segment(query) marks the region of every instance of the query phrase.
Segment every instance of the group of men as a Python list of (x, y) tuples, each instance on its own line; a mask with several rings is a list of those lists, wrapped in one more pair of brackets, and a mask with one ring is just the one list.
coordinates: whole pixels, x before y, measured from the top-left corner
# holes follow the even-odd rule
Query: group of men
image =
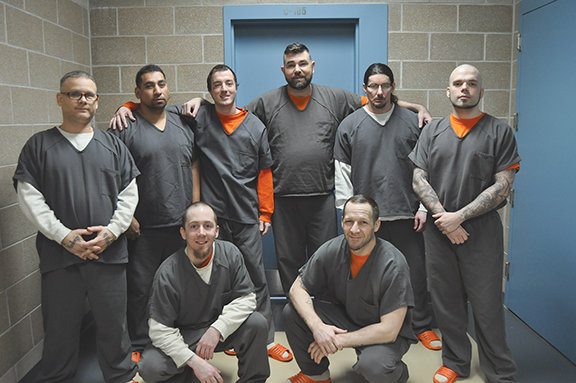
[[(429, 349), (443, 351), (443, 364), (432, 380), (444, 383), (469, 375), (471, 354), (466, 331), (468, 298), (474, 311), (482, 367), (490, 382), (513, 382), (516, 369), (505, 341), (501, 296), (502, 230), (496, 209), (504, 204), (520, 162), (510, 127), (479, 111), (483, 91), (480, 73), (470, 65), (458, 66), (451, 75), (447, 92), (455, 113), (422, 129), (422, 120), (431, 121), (429, 114), (413, 114), (422, 107), (397, 100), (393, 72), (384, 64), (372, 64), (364, 75), (364, 97), (336, 88), (312, 84), (314, 64), (307, 47), (296, 42), (285, 48), (282, 68), (287, 84), (257, 97), (244, 109), (236, 107), (237, 77), (227, 65), (216, 65), (207, 76), (207, 88), (215, 104), (196, 99), (182, 106), (168, 106), (169, 94), (165, 73), (157, 65), (147, 65), (137, 73), (135, 95), (141, 102), (121, 109), (112, 123), (122, 127), (108, 134), (90, 126), (99, 102), (94, 79), (85, 72), (71, 72), (62, 78), (57, 100), (62, 109), (63, 125), (33, 136), (22, 151), (14, 180), (23, 210), (39, 229), (37, 245), (41, 263), (45, 345), (38, 382), (57, 382), (76, 373), (79, 331), (86, 295), (95, 317), (99, 357), (106, 382), (188, 382), (224, 382), (219, 370), (208, 362), (218, 350), (237, 355), (239, 382), (265, 382), (269, 375), (268, 356), (281, 361), (292, 360), (292, 352), (274, 341), (274, 325), (262, 257), (262, 237), (273, 226), (281, 282), (289, 301), (284, 310), (286, 334), (301, 372), (286, 381), (291, 383), (330, 382), (328, 356), (345, 348), (355, 348), (358, 359), (353, 369), (370, 382), (407, 382), (408, 370), (401, 358), (418, 339)], [(426, 268), (442, 342), (431, 329), (432, 314), (428, 308)], [(341, 208), (343, 236), (337, 236), (336, 207)]]

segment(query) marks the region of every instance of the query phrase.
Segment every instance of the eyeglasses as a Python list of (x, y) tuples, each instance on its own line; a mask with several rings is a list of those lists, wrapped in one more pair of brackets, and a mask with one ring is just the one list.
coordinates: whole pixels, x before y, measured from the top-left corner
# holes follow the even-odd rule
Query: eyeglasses
[(370, 91), (378, 91), (379, 88), (382, 88), (382, 91), (386, 91), (391, 89), (392, 88), (392, 84), (388, 83), (379, 84), (371, 83), (372, 84), (368, 84), (367, 87)]
[(76, 91), (72, 92), (61, 92), (61, 94), (66, 95), (69, 99), (77, 101), (79, 101), (84, 97), (87, 102), (94, 102), (97, 98), (98, 100), (98, 95), (93, 93), (87, 92), (81, 92)]

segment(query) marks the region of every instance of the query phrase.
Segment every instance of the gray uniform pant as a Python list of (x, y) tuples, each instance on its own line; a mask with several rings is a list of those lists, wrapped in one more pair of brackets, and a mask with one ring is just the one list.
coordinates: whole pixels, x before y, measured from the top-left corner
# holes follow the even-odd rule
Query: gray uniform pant
[(287, 297), (292, 284), (298, 275), (299, 269), (305, 264), (307, 259), (324, 243), (337, 235), (337, 218), (334, 193), (326, 195), (305, 197), (275, 197), (274, 201), (275, 207), (272, 219), (274, 234), (275, 248), (279, 273), (284, 292)]
[[(353, 367), (354, 371), (371, 383), (403, 383), (407, 381), (409, 376), (407, 366), (402, 360), (402, 356), (408, 351), (410, 344), (405, 338), (398, 337), (396, 342), (392, 343), (356, 347), (357, 361)], [(314, 338), (309, 328), (294, 308), (290, 302), (284, 307), (283, 316), (286, 329), (286, 335), (294, 354), (297, 363), (303, 373), (307, 375), (319, 375), (325, 372), (329, 367), (329, 359), (324, 357), (318, 365), (311, 358), (307, 351)], [(342, 308), (329, 302), (314, 300), (314, 309), (325, 324), (333, 325), (350, 332), (360, 329), (351, 320)]]
[(126, 328), (126, 283), (125, 264), (106, 264), (94, 262), (88, 262), (52, 271), (42, 274), (42, 310), (45, 335), (43, 354), (36, 382), (60, 382), (75, 375), (78, 363), (81, 327), (87, 297), (94, 316), (96, 327), (97, 356), (105, 381), (113, 383), (126, 383), (136, 374), (136, 364), (131, 361), (131, 350), (129, 337)]
[(471, 345), (467, 335), (468, 314), (467, 299), (471, 304), (477, 337), (480, 365), (486, 376), (488, 382), (513, 382), (517, 370), (506, 341), (502, 288), (503, 272), (503, 238), (502, 227), (498, 213), (494, 211), (466, 222), (462, 226), (471, 235), (463, 245), (452, 245), (446, 236), (438, 230), (429, 216), (424, 234), (427, 253), (427, 264), (433, 307), (439, 327), (442, 333), (443, 347), (442, 352), (443, 364), (465, 378), (470, 375)]
[(432, 313), (428, 301), (428, 292), (426, 276), (424, 240), (422, 234), (416, 232), (413, 228), (414, 222), (413, 218), (393, 221), (382, 221), (377, 236), (392, 243), (396, 248), (402, 252), (410, 268), (410, 273), (411, 283), (414, 294), (414, 307), (412, 311), (412, 327), (417, 335), (431, 329)]
[(127, 268), (128, 306), (127, 316), (128, 322), (128, 329), (134, 350), (141, 351), (149, 341), (148, 330), (148, 303), (155, 274), (161, 263), (172, 254), (185, 245), (180, 233), (179, 227), (170, 227), (154, 229), (142, 229), (140, 238), (128, 241), (129, 261)]
[(255, 291), (257, 303), (256, 311), (260, 312), (268, 322), (268, 343), (274, 342), (274, 335), (275, 329), (269, 291), (263, 261), (262, 238), (259, 228), (259, 224), (243, 224), (220, 218), (218, 218), (218, 224), (220, 228), (219, 235), (220, 239), (231, 242), (238, 247), (243, 256), (245, 264), (251, 279), (255, 287)]
[[(266, 348), (266, 336), (267, 324), (265, 319), (259, 312), (253, 312), (240, 327), (223, 342), (219, 342), (214, 351), (222, 351), (232, 348), (237, 352), (238, 360), (238, 383), (250, 383), (265, 382), (270, 373)], [(186, 365), (178, 368), (172, 359), (150, 343), (144, 350), (139, 368), (140, 375), (148, 383), (162, 382), (173, 383), (198, 382), (191, 368)], [(208, 328), (190, 330), (180, 330), (186, 344), (190, 345), (190, 349), (194, 351), (198, 342)]]

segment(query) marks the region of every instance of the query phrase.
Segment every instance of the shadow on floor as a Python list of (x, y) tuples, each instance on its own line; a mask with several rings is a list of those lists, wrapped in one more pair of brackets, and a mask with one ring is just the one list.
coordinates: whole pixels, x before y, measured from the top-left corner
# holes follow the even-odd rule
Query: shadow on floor
[[(506, 309), (506, 318), (508, 342), (519, 369), (518, 382), (527, 383), (576, 383), (576, 365), (561, 354), (511, 312)], [(74, 378), (61, 383), (104, 383), (96, 357), (95, 342), (95, 329), (94, 325), (89, 325), (82, 336), (81, 352), (78, 371)], [(273, 309), (277, 331), (282, 331), (283, 327), (280, 318), (280, 313), (284, 304), (285, 299), (273, 299)], [(33, 368), (19, 383), (36, 383), (37, 368)], [(431, 378), (416, 378), (414, 373), (409, 382), (420, 383), (429, 383)], [(276, 368), (276, 362), (271, 362), (272, 371)]]

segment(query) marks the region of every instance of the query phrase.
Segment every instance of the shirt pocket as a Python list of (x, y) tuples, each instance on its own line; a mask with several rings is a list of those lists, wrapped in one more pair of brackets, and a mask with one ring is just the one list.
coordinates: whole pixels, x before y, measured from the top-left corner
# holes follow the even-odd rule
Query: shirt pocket
[(376, 323), (380, 321), (379, 311), (378, 306), (368, 302), (363, 299), (364, 298), (359, 297), (356, 301), (352, 311), (348, 311), (350, 312), (357, 325), (361, 326), (365, 326), (371, 324)]
[(474, 178), (489, 182), (492, 181), (494, 174), (494, 167), (496, 159), (496, 156), (492, 154), (481, 152), (475, 152), (473, 155), (472, 162), (470, 168), (470, 176)]
[(230, 303), (233, 299), (233, 292), (231, 291), (225, 291), (221, 293), (221, 300), (222, 306), (224, 306)]
[(236, 157), (236, 162), (233, 166), (233, 175), (239, 178), (251, 179), (256, 177), (259, 171), (257, 157), (257, 153), (254, 152), (252, 153), (242, 151), (238, 151)]
[(181, 154), (180, 159), (180, 163), (181, 167), (186, 168), (190, 168), (192, 164), (193, 158), (193, 148), (189, 145), (180, 144), (180, 152)]
[(99, 185), (101, 194), (107, 196), (111, 196), (116, 198), (120, 192), (121, 183), (120, 176), (120, 172), (115, 169), (105, 168), (101, 169), (100, 176), (100, 181)]

